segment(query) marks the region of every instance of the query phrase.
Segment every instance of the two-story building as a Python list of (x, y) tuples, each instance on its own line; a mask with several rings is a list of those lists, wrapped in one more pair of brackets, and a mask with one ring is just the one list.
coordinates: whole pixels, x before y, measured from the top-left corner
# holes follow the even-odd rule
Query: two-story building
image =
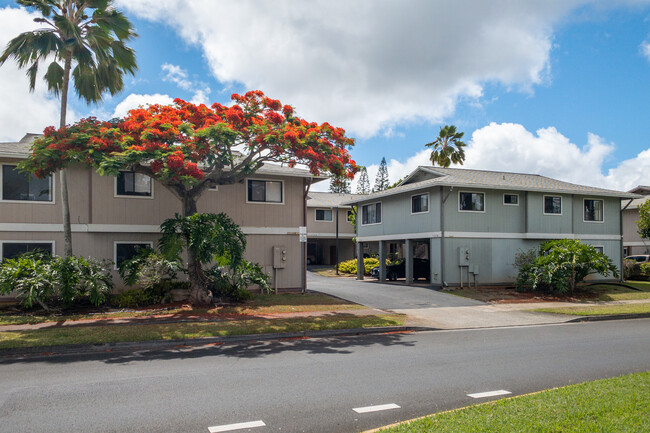
[(339, 262), (354, 258), (355, 251), (353, 240), (355, 233), (354, 225), (350, 221), (354, 211), (352, 206), (341, 204), (355, 199), (359, 194), (350, 194), (319, 192), (309, 192), (307, 204), (307, 226), (308, 240), (307, 263), (311, 265), (333, 265), (337, 263), (337, 253)]
[[(267, 164), (241, 183), (222, 186), (205, 191), (198, 201), (198, 212), (227, 213), (247, 235), (246, 259), (260, 264), (281, 290), (300, 288), (303, 283), (303, 245), (299, 239), (299, 227), (304, 225), (306, 208), (305, 202), (308, 185), (323, 178), (315, 178), (307, 170)], [(85, 167), (72, 167), (67, 169), (73, 246), (73, 254), (110, 260), (116, 264), (131, 257), (141, 247), (154, 246), (159, 238), (160, 224), (166, 219), (181, 211), (181, 202), (160, 183), (144, 175), (124, 171), (118, 177), (98, 175), (93, 169)], [(0, 260), (38, 248), (62, 256), (64, 246), (59, 176), (54, 175), (42, 180), (18, 171), (15, 164), (29, 155), (30, 143), (38, 135), (29, 133), (20, 142), (0, 144)], [(273, 247), (279, 247), (285, 259), (278, 265), (273, 252)], [(114, 266), (114, 280), (118, 289), (122, 283)]]
[[(639, 195), (573, 184), (537, 175), (435, 167), (419, 167), (395, 188), (361, 197), (347, 203), (358, 207), (357, 256), (370, 244), (378, 253), (382, 265), (390, 244), (402, 244), (406, 263), (406, 283), (412, 283), (414, 254), (429, 261), (431, 286), (458, 286), (469, 281), (484, 285), (513, 283), (517, 273), (513, 263), (517, 252), (528, 250), (547, 240), (564, 238), (579, 239), (596, 247), (612, 259), (620, 267), (622, 256), (621, 198), (635, 199)], [(384, 272), (380, 270), (380, 278), (385, 278)]]
[(640, 254), (650, 254), (650, 240), (641, 238), (638, 232), (638, 227), (637, 222), (639, 219), (639, 206), (647, 201), (650, 197), (650, 186), (638, 186), (627, 192), (641, 195), (642, 197), (631, 201), (627, 200), (622, 200), (623, 236), (623, 252), (624, 256)]

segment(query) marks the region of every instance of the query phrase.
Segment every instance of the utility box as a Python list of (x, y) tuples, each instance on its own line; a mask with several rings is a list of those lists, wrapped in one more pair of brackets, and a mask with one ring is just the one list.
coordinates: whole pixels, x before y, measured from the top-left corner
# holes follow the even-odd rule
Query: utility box
[(469, 266), (470, 264), (470, 250), (466, 247), (459, 247), (459, 266)]
[(286, 247), (282, 246), (273, 246), (273, 269), (280, 269), (286, 267), (287, 255)]
[(479, 275), (479, 266), (480, 265), (476, 264), (472, 266), (471, 272), (475, 275)]

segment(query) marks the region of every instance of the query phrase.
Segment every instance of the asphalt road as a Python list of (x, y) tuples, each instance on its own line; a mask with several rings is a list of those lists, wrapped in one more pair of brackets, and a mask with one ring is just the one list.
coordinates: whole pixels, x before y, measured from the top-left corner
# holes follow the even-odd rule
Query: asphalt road
[[(208, 432), (210, 427), (255, 421), (266, 425), (238, 431), (269, 432), (356, 432), (430, 413), (487, 400), (469, 398), (467, 394), (505, 389), (515, 395), (590, 380), (650, 369), (650, 319), (476, 330), (445, 331), (338, 338), (277, 341), (134, 353), (105, 353), (89, 356), (47, 356), (38, 358), (0, 360), (0, 432)], [(393, 403), (400, 408), (358, 414), (354, 408)]]

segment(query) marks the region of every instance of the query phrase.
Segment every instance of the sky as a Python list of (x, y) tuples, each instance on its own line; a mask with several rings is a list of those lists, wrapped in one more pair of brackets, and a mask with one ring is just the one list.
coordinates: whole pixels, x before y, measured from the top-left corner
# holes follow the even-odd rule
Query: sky
[[(367, 167), (372, 185), (380, 160), (386, 157), (391, 182), (399, 180), (420, 165), (430, 165), (426, 144), (435, 140), (442, 125), (453, 124), (466, 135), (466, 168), (539, 174), (579, 184), (623, 190), (650, 183), (650, 0), (459, 0), (454, 2), (438, 0), (233, 0), (115, 0), (115, 5), (130, 18), (139, 36), (130, 45), (136, 52), (139, 69), (134, 77), (126, 77), (123, 91), (97, 105), (88, 105), (71, 96), (68, 122), (92, 115), (104, 119), (125, 115), (129, 109), (148, 103), (169, 103), (177, 97), (197, 103), (229, 102), (231, 94), (256, 89), (295, 107), (298, 114), (309, 121), (328, 122), (343, 129), (357, 141), (351, 153), (356, 162)], [(47, 125), (58, 125), (59, 104), (39, 79), (36, 90), (30, 94), (25, 73), (10, 60), (0, 67), (0, 141), (17, 141), (27, 132), (41, 132)], [(33, 13), (12, 1), (0, 0), (0, 48), (19, 33), (37, 28)], [(327, 189), (323, 182), (315, 189)]]

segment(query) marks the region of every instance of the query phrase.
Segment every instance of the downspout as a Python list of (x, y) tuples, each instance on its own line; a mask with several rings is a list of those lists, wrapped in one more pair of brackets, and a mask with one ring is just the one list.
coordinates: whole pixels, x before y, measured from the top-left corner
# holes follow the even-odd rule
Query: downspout
[[(445, 276), (444, 271), (445, 267), (444, 256), (445, 258), (444, 249), (444, 240), (445, 236), (444, 227), (444, 205), (453, 190), (453, 186), (451, 186), (449, 191), (446, 196), (442, 199), (440, 209), (440, 221), (441, 241), (440, 252), (441, 256), (440, 258), (441, 268), (440, 272), (441, 278), (441, 287), (443, 288), (447, 285), (445, 281)], [(440, 186), (440, 196), (443, 197), (443, 186)]]
[(633, 199), (629, 199), (628, 203), (620, 210), (619, 219), (619, 224), (620, 246), (620, 282), (624, 282), (624, 270), (623, 265), (624, 267), (623, 234), (623, 211), (625, 211), (631, 203), (632, 203)]
[[(307, 254), (307, 243), (306, 241), (301, 244), (302, 267), (301, 286), (301, 293), (305, 294), (306, 290)], [(307, 198), (312, 181), (312, 177), (307, 179), (303, 180), (304, 191), (303, 200), (303, 225), (306, 229), (307, 225)]]

